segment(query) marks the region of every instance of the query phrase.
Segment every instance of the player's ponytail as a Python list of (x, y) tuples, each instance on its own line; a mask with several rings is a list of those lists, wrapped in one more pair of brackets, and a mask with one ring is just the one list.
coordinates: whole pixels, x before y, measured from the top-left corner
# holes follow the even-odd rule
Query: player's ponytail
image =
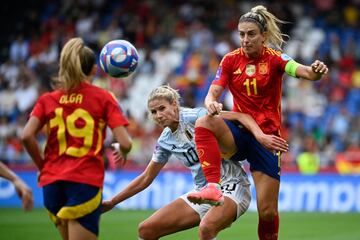
[(246, 22), (250, 21), (255, 23), (259, 26), (261, 33), (266, 32), (267, 34), (265, 45), (273, 44), (276, 48), (281, 49), (283, 43), (285, 43), (284, 37), (288, 37), (289, 36), (280, 32), (279, 24), (286, 23), (286, 22), (279, 19), (271, 13), (267, 11), (267, 9), (263, 5), (259, 5), (252, 8), (251, 11), (245, 14), (240, 17), (239, 23)]
[(81, 82), (85, 81), (86, 77), (91, 73), (92, 68), (95, 63), (95, 56), (92, 50), (84, 45), (84, 41), (80, 38), (72, 38), (66, 43), (62, 49), (60, 57), (60, 67), (58, 77), (58, 82), (60, 87), (65, 90), (68, 91), (77, 87)]

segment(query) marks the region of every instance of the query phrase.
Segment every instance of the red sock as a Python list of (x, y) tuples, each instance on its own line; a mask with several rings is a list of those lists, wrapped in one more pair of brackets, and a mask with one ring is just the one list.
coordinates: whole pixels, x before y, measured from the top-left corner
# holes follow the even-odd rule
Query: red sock
[(259, 240), (276, 240), (278, 239), (279, 225), (279, 215), (277, 214), (272, 221), (267, 221), (260, 219), (259, 218), (258, 228), (258, 232)]
[(198, 156), (202, 165), (202, 169), (205, 177), (208, 183), (220, 183), (220, 177), (221, 173), (220, 168), (221, 160), (221, 156), (217, 140), (214, 135), (211, 131), (205, 128), (201, 127), (195, 127), (195, 139)]

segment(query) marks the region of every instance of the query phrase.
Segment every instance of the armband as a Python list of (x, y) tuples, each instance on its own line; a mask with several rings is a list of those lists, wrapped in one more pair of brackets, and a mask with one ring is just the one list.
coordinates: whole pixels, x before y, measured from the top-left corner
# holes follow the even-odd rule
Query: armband
[(293, 77), (297, 77), (296, 74), (296, 69), (301, 65), (294, 60), (290, 60), (290, 62), (289, 60), (285, 67), (285, 72), (289, 75)]

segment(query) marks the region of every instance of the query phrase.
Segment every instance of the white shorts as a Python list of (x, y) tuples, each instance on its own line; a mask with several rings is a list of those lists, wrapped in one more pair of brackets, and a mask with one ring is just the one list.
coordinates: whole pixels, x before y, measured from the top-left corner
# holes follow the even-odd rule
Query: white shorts
[[(224, 161), (223, 159), (222, 164), (221, 186), (224, 197), (228, 197), (236, 203), (237, 207), (237, 215), (236, 219), (240, 217), (244, 213), (245, 213), (249, 206), (251, 201), (250, 184), (246, 174), (244, 170), (240, 165), (234, 164), (230, 161)], [(200, 218), (202, 219), (212, 206), (208, 204), (196, 204), (192, 203), (187, 199), (187, 195), (191, 192), (198, 191), (195, 189), (179, 197), (182, 199), (199, 214)]]

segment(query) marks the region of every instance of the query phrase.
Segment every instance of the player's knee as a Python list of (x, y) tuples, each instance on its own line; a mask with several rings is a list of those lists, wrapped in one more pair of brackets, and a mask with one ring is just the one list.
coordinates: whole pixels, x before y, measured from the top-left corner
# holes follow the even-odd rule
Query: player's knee
[(156, 233), (154, 232), (154, 228), (146, 221), (142, 221), (138, 226), (138, 236), (142, 239), (146, 240), (151, 239), (156, 239)]
[(260, 218), (267, 221), (272, 221), (278, 214), (277, 208), (276, 207), (272, 207), (269, 205), (265, 206), (264, 206), (260, 208), (259, 209), (259, 218)]
[(204, 116), (196, 120), (195, 128), (196, 127), (203, 127), (211, 130), (214, 131), (216, 130), (219, 124), (219, 120), (223, 120), (222, 119), (215, 117), (211, 117), (207, 115)]
[(217, 228), (216, 224), (211, 222), (202, 221), (199, 226), (199, 238), (202, 240), (207, 240), (214, 239), (216, 236), (218, 231)]

